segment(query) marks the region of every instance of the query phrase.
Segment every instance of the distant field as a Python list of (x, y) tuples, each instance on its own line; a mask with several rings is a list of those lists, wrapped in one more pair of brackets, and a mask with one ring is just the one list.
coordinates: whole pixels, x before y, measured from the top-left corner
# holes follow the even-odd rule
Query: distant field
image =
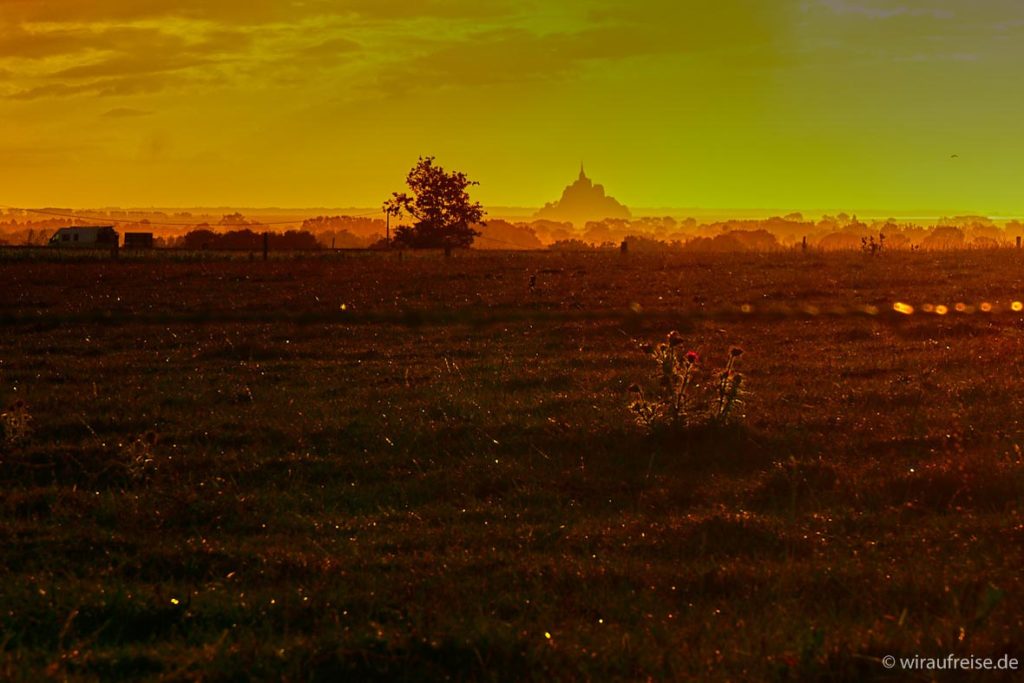
[[(883, 655), (1024, 657), (1024, 315), (1012, 306), (1024, 297), (1024, 257), (1014, 250), (925, 253), (710, 255), (459, 253), (455, 258), (377, 254), (284, 260), (40, 260), (0, 254), (0, 407), (8, 405), (0, 454), (0, 679), (337, 680), (626, 680), (647, 679), (856, 681), (908, 677), (882, 667)], [(627, 409), (629, 384), (654, 385), (655, 369), (635, 341), (658, 341), (675, 328), (708, 364), (720, 365), (730, 345), (740, 345), (749, 391), (739, 427), (656, 439), (635, 425)], [(1007, 673), (979, 672), (950, 679), (1009, 680)], [(945, 316), (925, 312), (925, 304), (949, 307)]]

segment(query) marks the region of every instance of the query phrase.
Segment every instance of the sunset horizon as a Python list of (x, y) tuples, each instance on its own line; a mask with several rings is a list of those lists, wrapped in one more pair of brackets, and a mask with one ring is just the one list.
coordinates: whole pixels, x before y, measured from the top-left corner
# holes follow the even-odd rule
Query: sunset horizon
[[(724, 219), (763, 218), (798, 214), (807, 218), (820, 218), (826, 216), (843, 214), (873, 219), (932, 221), (955, 217), (976, 216), (998, 221), (1017, 220), (1024, 216), (1024, 210), (1019, 214), (970, 207), (936, 206), (904, 207), (900, 209), (873, 206), (781, 206), (733, 204), (728, 206), (700, 205), (673, 205), (639, 206), (624, 202), (634, 217), (716, 218)], [(55, 203), (36, 205), (0, 205), (0, 211), (22, 211), (28, 214), (59, 217), (63, 215), (51, 211), (69, 211), (68, 218), (80, 213), (116, 211), (214, 215), (220, 212), (248, 212), (255, 216), (264, 215), (311, 215), (328, 214), (384, 217), (379, 201), (375, 207), (372, 203), (362, 205), (356, 204), (290, 206), (269, 204), (249, 205), (216, 204), (204, 205), (139, 205), (103, 204), (75, 205)], [(553, 203), (560, 191), (553, 187), (546, 201), (537, 205), (515, 204), (485, 204), (488, 217), (524, 220), (544, 218), (543, 212), (544, 206)], [(601, 183), (601, 187), (614, 199), (618, 199), (617, 192)], [(595, 215), (595, 220), (615, 217), (611, 215)], [(389, 194), (382, 191), (381, 196), (385, 198)], [(600, 182), (599, 176), (592, 181)], [(484, 194), (481, 187), (478, 194)]]
[(8, 124), (0, 134), (2, 204), (17, 206), (377, 206), (394, 190), (417, 157), (428, 153), (480, 182), (477, 194), (484, 205), (540, 207), (571, 178), (581, 158), (626, 206), (744, 208), (868, 207), (899, 215), (926, 208), (1010, 216), (1024, 214), (1020, 188), (1024, 172), (1024, 137), (1014, 134), (1023, 94), (1008, 88), (1024, 51), (1024, 8), (1009, 0), (970, 5), (954, 0), (804, 0), (771, 5), (743, 0), (716, 3), (642, 3), (476, 4), (448, 1), (218, 3), (110, 0), (94, 3), (15, 0), (0, 5), (0, 113)]

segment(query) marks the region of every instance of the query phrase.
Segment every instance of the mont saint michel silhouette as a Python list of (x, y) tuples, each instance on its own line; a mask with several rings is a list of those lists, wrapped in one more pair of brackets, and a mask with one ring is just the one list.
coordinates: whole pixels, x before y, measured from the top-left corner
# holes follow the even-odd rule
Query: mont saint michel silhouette
[(579, 224), (611, 218), (627, 219), (631, 217), (630, 210), (611, 196), (607, 196), (602, 185), (593, 183), (587, 176), (581, 163), (579, 176), (575, 182), (565, 188), (559, 200), (547, 204), (535, 214), (535, 218), (559, 221), (567, 221)]

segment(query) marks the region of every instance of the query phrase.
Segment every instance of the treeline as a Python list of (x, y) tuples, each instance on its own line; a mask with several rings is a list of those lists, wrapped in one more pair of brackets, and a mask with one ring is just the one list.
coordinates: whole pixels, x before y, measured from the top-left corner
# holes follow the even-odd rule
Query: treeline
[[(702, 223), (693, 218), (679, 219), (667, 216), (592, 221), (577, 229), (572, 223), (546, 220), (518, 221), (491, 219), (472, 227), (480, 233), (472, 245), (474, 249), (567, 250), (619, 249), (624, 241), (630, 251), (686, 250), (691, 251), (769, 251), (795, 248), (806, 240), (808, 248), (823, 250), (855, 250), (869, 247), (872, 239), (884, 249), (911, 250), (990, 248), (1014, 245), (1017, 237), (1024, 237), (1024, 223), (1015, 220), (999, 224), (984, 216), (957, 216), (940, 218), (933, 226), (891, 219), (864, 221), (846, 214), (827, 215), (813, 221), (797, 213), (763, 219), (726, 220)], [(359, 249), (385, 247), (386, 224), (382, 219), (356, 216), (319, 216), (303, 220), (300, 228), (279, 232), (237, 213), (225, 215), (214, 225), (203, 223), (156, 235), (154, 245), (167, 248), (256, 251), (263, 249), (263, 232), (269, 232), (271, 250)], [(0, 245), (45, 245), (59, 227), (94, 224), (98, 221), (18, 216), (7, 213), (0, 222)], [(119, 233), (152, 231), (145, 221), (119, 224), (112, 221)], [(392, 237), (397, 226), (392, 224)]]
[(380, 245), (385, 241), (386, 226), (383, 220), (363, 217), (341, 216), (321, 216), (305, 219), (300, 228), (284, 231), (274, 231), (254, 220), (247, 220), (240, 212), (223, 217), (218, 223), (219, 228), (232, 228), (226, 231), (217, 231), (205, 224), (197, 226), (181, 235), (166, 240), (167, 246), (187, 249), (262, 250), (262, 232), (269, 232), (269, 248), (275, 250), (302, 250), (368, 248)]
[(883, 249), (915, 250), (996, 248), (1015, 245), (1017, 237), (1024, 237), (1024, 223), (1014, 220), (1001, 225), (984, 216), (965, 216), (943, 217), (933, 225), (924, 225), (892, 219), (864, 221), (850, 215), (824, 216), (818, 220), (806, 220), (799, 214), (756, 220), (733, 220), (698, 223), (695, 219), (647, 218), (633, 221), (615, 220), (587, 223), (581, 231), (567, 225), (548, 230), (547, 234), (554, 237), (548, 248), (559, 250), (605, 249), (620, 248), (624, 241), (630, 250), (749, 251), (768, 251), (794, 248), (806, 242), (808, 248), (823, 250), (871, 250), (871, 243)]
[[(262, 250), (264, 243), (264, 233), (245, 228), (243, 229), (218, 232), (208, 229), (199, 229), (190, 231), (176, 240), (171, 241), (167, 246), (191, 250), (230, 250), (253, 251)], [(273, 250), (315, 250), (323, 247), (310, 232), (296, 230), (291, 230), (284, 232), (267, 232), (268, 247)]]
[(785, 248), (774, 235), (763, 229), (756, 230), (730, 230), (713, 237), (696, 237), (666, 240), (646, 235), (627, 235), (619, 242), (608, 240), (598, 244), (577, 238), (559, 240), (551, 244), (548, 249), (558, 251), (578, 251), (622, 249), (624, 244), (626, 250), (632, 252), (695, 251), (718, 252), (755, 251), (760, 252), (781, 250)]

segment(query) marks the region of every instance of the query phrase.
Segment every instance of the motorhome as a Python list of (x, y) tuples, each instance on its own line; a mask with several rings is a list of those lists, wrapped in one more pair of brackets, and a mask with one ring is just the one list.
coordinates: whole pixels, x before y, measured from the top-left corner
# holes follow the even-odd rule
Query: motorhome
[(58, 229), (49, 241), (49, 246), (76, 248), (116, 248), (119, 244), (119, 235), (112, 226), (85, 226), (81, 227), (66, 227)]

